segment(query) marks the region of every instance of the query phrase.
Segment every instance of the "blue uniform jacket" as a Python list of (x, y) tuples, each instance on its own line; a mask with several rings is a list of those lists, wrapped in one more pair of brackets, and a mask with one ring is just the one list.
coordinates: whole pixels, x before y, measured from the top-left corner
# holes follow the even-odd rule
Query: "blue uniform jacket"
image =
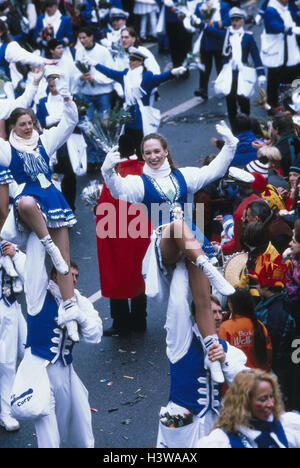
[[(222, 51), (222, 47), (223, 43), (222, 38), (214, 37), (210, 36), (204, 31), (203, 37), (201, 43), (201, 49), (208, 51)], [(228, 2), (220, 2), (220, 9), (221, 19), (223, 27), (230, 26), (231, 22), (229, 17), (230, 5)], [(201, 12), (201, 7), (204, 2), (201, 2), (197, 4), (194, 14), (202, 20), (203, 18)], [(218, 22), (213, 22), (213, 27), (219, 28)]]
[[(151, 71), (145, 71), (142, 78), (141, 87), (145, 93), (141, 99), (144, 106), (149, 106), (150, 100), (151, 91), (162, 83), (174, 77), (169, 73), (171, 72), (166, 72), (158, 75), (154, 75)], [(117, 71), (104, 66), (99, 64), (95, 68), (100, 72), (121, 84), (124, 91), (124, 78), (128, 71), (128, 68), (122, 71)], [(130, 122), (126, 124), (126, 127), (134, 129), (142, 129), (142, 121), (141, 114), (139, 110), (138, 104), (134, 104), (136, 105), (131, 106), (131, 110), (132, 118)]]
[[(61, 19), (61, 23), (56, 35), (55, 38), (59, 40), (63, 41), (64, 45), (68, 45), (74, 41), (74, 37), (72, 25), (71, 20), (67, 17), (62, 15)], [(44, 15), (40, 15), (37, 20), (37, 22), (36, 26), (34, 30), (34, 40), (38, 42), (40, 32), (42, 31), (44, 27), (43, 23), (44, 17)]]
[[(242, 63), (245, 65), (249, 65), (249, 56), (251, 56), (255, 66), (258, 76), (265, 75), (265, 71), (260, 57), (260, 53), (256, 43), (251, 32), (245, 32), (242, 39), (241, 43), (242, 51)], [(227, 28), (221, 29), (205, 25), (201, 27), (203, 27), (205, 31), (209, 36), (214, 37), (223, 38), (223, 44), (226, 37)], [(223, 56), (223, 62), (224, 64), (229, 62), (231, 58), (231, 53), (227, 56)]]
[[(272, 7), (267, 7), (264, 14), (264, 23), (265, 29), (267, 34), (277, 34), (284, 33), (285, 31), (285, 27), (284, 22), (277, 10)], [(298, 25), (300, 24), (300, 20), (299, 16), (297, 16), (296, 12), (290, 7), (289, 7), (292, 17), (296, 24)], [(292, 34), (292, 28), (289, 28), (287, 35), (288, 34)]]

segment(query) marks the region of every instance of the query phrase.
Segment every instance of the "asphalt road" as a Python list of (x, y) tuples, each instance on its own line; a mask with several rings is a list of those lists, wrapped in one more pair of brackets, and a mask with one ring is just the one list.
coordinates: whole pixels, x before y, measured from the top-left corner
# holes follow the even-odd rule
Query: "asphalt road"
[[(150, 448), (155, 446), (160, 406), (167, 404), (169, 387), (169, 370), (165, 350), (165, 304), (158, 305), (150, 300), (148, 306), (148, 329), (144, 335), (133, 334), (130, 338), (104, 337), (99, 345), (78, 344), (74, 351), (74, 365), (75, 369), (89, 391), (90, 406), (94, 409), (92, 415), (96, 448)], [(213, 97), (212, 82), (209, 93), (211, 97), (206, 103), (200, 103), (188, 110), (171, 117), (162, 124), (160, 131), (168, 139), (173, 157), (179, 166), (199, 166), (202, 162), (196, 162), (215, 150), (210, 143), (210, 137), (216, 136), (215, 125), (222, 119), (226, 118), (226, 100)], [(78, 224), (70, 231), (71, 247), (71, 257), (79, 266), (80, 273), (78, 286), (81, 293), (88, 297), (98, 292), (100, 287), (96, 253), (95, 218), (89, 207), (85, 206), (80, 197), (81, 190), (95, 177), (83, 176), (78, 179), (77, 212)], [(160, 99), (157, 104), (163, 114), (179, 105), (186, 104), (194, 97), (193, 92), (198, 86), (198, 71), (191, 71), (189, 80), (173, 80), (160, 87)], [(31, 422), (22, 422), (19, 432), (8, 434), (0, 427), (0, 448), (37, 448), (34, 426)], [(103, 321), (104, 327), (111, 326), (108, 298), (100, 298), (94, 303)], [(162, 69), (168, 65), (169, 57), (158, 56)], [(253, 107), (253, 114), (264, 117), (262, 110)], [(152, 50), (157, 54), (155, 46)], [(213, 71), (212, 79), (216, 76)]]

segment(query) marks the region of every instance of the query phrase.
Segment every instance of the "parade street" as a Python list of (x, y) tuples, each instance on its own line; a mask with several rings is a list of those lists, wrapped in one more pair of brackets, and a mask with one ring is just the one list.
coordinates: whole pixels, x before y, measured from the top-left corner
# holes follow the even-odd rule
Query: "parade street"
[[(96, 345), (77, 344), (74, 350), (74, 367), (89, 392), (89, 401), (91, 407), (96, 448), (150, 448), (155, 446), (158, 426), (159, 407), (167, 405), (169, 389), (169, 367), (166, 355), (165, 332), (164, 328), (166, 312), (165, 305), (148, 301), (147, 331), (143, 334), (133, 334), (128, 337), (103, 337), (101, 343)], [(226, 117), (226, 100), (213, 97), (213, 88), (214, 70), (209, 87), (210, 100), (204, 102), (194, 96), (194, 90), (199, 87), (198, 70), (192, 70), (188, 79), (174, 79), (159, 87), (160, 100), (155, 104), (162, 112), (162, 123), (160, 131), (168, 140), (173, 158), (180, 167), (189, 166), (200, 166), (204, 157), (216, 151), (209, 139), (217, 136), (215, 125)], [(104, 329), (111, 326), (109, 307), (109, 300), (101, 296), (96, 249), (96, 232), (95, 217), (89, 206), (85, 205), (80, 196), (83, 188), (92, 180), (96, 179), (97, 175), (86, 175), (78, 178), (76, 208), (77, 224), (70, 230), (71, 252), (71, 259), (79, 265), (78, 290), (93, 302), (101, 317)], [(37, 448), (37, 443), (33, 422), (21, 422), (20, 431), (13, 433), (9, 433), (0, 428), (0, 448)], [(151, 49), (158, 59), (163, 72), (170, 60), (169, 56), (157, 56), (157, 46), (153, 44)], [(251, 115), (266, 118), (265, 112), (254, 104), (257, 93), (252, 99), (252, 110)], [(261, 28), (253, 27), (254, 33), (259, 32)], [(102, 181), (100, 173), (97, 180)]]

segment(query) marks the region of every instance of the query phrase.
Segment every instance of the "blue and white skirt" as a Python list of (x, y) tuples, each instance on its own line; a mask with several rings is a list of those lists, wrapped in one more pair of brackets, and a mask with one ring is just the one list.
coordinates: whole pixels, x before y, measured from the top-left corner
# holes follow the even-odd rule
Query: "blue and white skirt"
[(5, 167), (0, 165), (0, 185), (4, 185), (13, 182), (13, 176), (11, 172), (8, 168)]
[(77, 221), (75, 216), (65, 199), (63, 195), (52, 183), (49, 187), (45, 189), (41, 188), (40, 184), (37, 182), (30, 184), (26, 184), (22, 191), (14, 200), (14, 205), (16, 221), (18, 229), (24, 230), (24, 226), (23, 226), (18, 213), (18, 203), (21, 198), (25, 196), (30, 196), (34, 198), (38, 205), (45, 219), (48, 228), (72, 227)]

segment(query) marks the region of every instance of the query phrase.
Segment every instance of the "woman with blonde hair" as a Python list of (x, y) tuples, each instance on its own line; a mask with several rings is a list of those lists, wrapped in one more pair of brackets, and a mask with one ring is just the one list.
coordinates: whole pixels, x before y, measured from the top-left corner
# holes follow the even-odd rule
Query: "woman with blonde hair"
[(237, 375), (226, 393), (224, 400), (224, 405), (220, 413), (219, 419), (210, 435), (201, 439), (198, 444), (198, 448), (300, 448), (300, 415), (284, 411), (281, 394), (276, 378), (260, 369), (250, 369), (241, 372)]

